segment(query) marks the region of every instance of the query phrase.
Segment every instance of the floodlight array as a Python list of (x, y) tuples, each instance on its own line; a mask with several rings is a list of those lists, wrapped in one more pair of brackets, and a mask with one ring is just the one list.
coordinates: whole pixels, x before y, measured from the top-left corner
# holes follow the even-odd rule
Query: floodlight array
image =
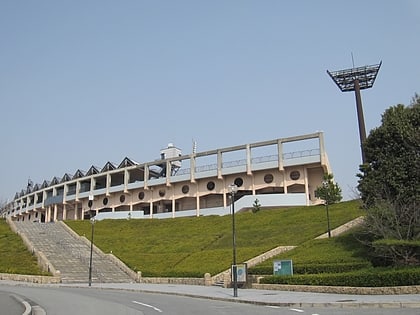
[(360, 67), (342, 70), (336, 71), (326, 71), (340, 89), (343, 92), (350, 91), (354, 91), (355, 87), (354, 84), (357, 79), (359, 83), (360, 90), (370, 88), (373, 86), (375, 80), (382, 63), (382, 60), (379, 64)]

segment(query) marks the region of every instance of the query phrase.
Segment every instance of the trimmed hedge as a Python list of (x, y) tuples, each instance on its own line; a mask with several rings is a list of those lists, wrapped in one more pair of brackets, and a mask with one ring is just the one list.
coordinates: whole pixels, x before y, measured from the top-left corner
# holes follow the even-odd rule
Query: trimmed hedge
[[(330, 263), (308, 264), (293, 264), (293, 270), (294, 274), (307, 274), (330, 273), (341, 273), (348, 272), (356, 270), (364, 269), (372, 267), (371, 263), (368, 261), (359, 261), (355, 262), (339, 263)], [(248, 271), (249, 274), (260, 275), (266, 275), (273, 274), (273, 267), (267, 266), (254, 266), (256, 267), (249, 268)]]
[(260, 283), (265, 284), (279, 284), (302, 285), (331, 286), (371, 287), (407, 286), (408, 285), (420, 285), (420, 267), (414, 267), (412, 268), (403, 268), (399, 269), (389, 268), (373, 268), (344, 273), (300, 275), (288, 276), (273, 276), (265, 277), (260, 280)]

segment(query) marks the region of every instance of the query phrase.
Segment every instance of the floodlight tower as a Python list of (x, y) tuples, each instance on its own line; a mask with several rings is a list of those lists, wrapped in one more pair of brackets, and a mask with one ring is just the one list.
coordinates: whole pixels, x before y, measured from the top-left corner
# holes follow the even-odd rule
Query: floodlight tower
[(366, 132), (364, 120), (362, 104), (360, 90), (370, 88), (373, 86), (375, 80), (382, 63), (382, 60), (379, 64), (371, 65), (360, 67), (342, 70), (334, 71), (331, 72), (327, 70), (327, 72), (332, 79), (340, 89), (342, 92), (355, 91), (356, 105), (358, 118), (360, 142), (361, 148), (362, 159), (362, 163), (365, 163), (365, 155), (363, 145), (366, 139)]

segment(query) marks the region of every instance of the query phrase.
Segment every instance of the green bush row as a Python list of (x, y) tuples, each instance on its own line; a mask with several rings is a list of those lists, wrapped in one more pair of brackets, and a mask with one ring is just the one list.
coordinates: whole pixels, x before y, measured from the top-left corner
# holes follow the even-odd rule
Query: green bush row
[(420, 268), (412, 267), (414, 268), (403, 268), (399, 269), (391, 268), (372, 268), (344, 273), (324, 274), (297, 275), (291, 276), (271, 276), (262, 278), (260, 283), (269, 284), (279, 284), (302, 285), (336, 286), (369, 287), (382, 287), (395, 286), (420, 285)]
[[(336, 263), (328, 263), (306, 264), (293, 264), (293, 270), (294, 274), (307, 274), (330, 273), (341, 273), (348, 272), (356, 270), (365, 269), (371, 267), (370, 261), (356, 261), (358, 262)], [(262, 266), (256, 266), (248, 269), (248, 274), (261, 275), (266, 275), (273, 274), (273, 266)]]

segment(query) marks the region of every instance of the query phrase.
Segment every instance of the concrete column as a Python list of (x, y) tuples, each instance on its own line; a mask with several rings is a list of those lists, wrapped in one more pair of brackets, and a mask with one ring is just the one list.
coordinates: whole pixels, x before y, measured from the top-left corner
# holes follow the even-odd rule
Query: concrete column
[(281, 140), (278, 140), (277, 146), (278, 148), (278, 163), (279, 169), (280, 171), (284, 171), (284, 167), (283, 154), (283, 144)]
[(223, 182), (223, 207), (226, 208), (227, 206), (227, 195), (226, 190), (227, 192), (226, 183), (224, 179)]
[(66, 204), (63, 204), (63, 211), (62, 220), (66, 220), (67, 218), (67, 209)]
[(46, 222), (50, 222), (51, 220), (51, 206), (48, 206), (47, 209), (46, 218)]
[(53, 218), (54, 222), (57, 221), (57, 217), (58, 207), (56, 203), (54, 206), (54, 214)]
[(308, 178), (308, 174), (307, 169), (308, 168), (304, 167), (304, 183), (305, 187), (306, 203), (307, 207), (310, 203), (309, 195)]
[(75, 202), (74, 207), (74, 220), (78, 220), (78, 204), (79, 203)]
[(247, 144), (246, 147), (246, 154), (247, 166), (246, 164), (247, 175), (251, 175), (252, 174), (251, 165), (251, 149), (249, 144)]
[(284, 194), (287, 194), (288, 193), (287, 184), (288, 180), (287, 182), (287, 173), (288, 172), (284, 171), (283, 182), (284, 190)]
[(190, 158), (190, 179), (191, 183), (195, 183), (195, 174), (196, 160), (196, 156), (194, 155), (193, 154)]
[(174, 189), (172, 189), (173, 193), (172, 198), (172, 217), (175, 218), (175, 211), (176, 211), (175, 207), (176, 205), (175, 200), (175, 196)]
[(110, 174), (108, 173), (107, 172), (106, 179), (106, 195), (109, 196), (110, 196), (109, 190), (111, 186), (111, 181), (112, 179)]
[(148, 185), (149, 173), (149, 169), (148, 164), (145, 164), (144, 167), (144, 189), (148, 189)]
[(150, 215), (149, 213), (150, 218), (153, 218), (153, 202), (151, 199), (150, 203), (150, 207), (149, 205), (150, 211)]
[(222, 163), (223, 165), (222, 156), (222, 152), (219, 150), (217, 153), (217, 171), (218, 175), (217, 173), (219, 179), (223, 178), (222, 177)]
[(198, 218), (200, 215), (200, 203), (199, 190), (198, 183), (196, 186), (197, 191), (196, 189), (196, 215)]
[(124, 193), (128, 193), (128, 185), (130, 177), (129, 173), (127, 169), (125, 169), (124, 172)]

